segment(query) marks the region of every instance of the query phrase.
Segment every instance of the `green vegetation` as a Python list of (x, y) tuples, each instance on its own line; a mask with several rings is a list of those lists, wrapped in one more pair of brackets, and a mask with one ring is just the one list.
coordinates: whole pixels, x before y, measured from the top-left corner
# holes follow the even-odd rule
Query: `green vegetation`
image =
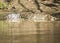
[(6, 9), (7, 8), (7, 4), (5, 3), (0, 2), (0, 9)]
[(7, 14), (0, 14), (0, 20), (6, 20), (7, 18), (6, 19)]
[(1, 35), (4, 31), (4, 34), (9, 34), (7, 33), (11, 34), (12, 33), (8, 31), (11, 31), (12, 27), (13, 27), (14, 23), (10, 23), (6, 21), (2, 21), (4, 20), (0, 21), (0, 33)]
[(6, 29), (11, 28), (14, 24), (15, 23), (10, 23), (5, 19), (7, 19), (7, 15), (9, 14), (0, 14), (0, 29), (4, 29), (2, 28)]
[(4, 6), (0, 1), (0, 7), (3, 7)]

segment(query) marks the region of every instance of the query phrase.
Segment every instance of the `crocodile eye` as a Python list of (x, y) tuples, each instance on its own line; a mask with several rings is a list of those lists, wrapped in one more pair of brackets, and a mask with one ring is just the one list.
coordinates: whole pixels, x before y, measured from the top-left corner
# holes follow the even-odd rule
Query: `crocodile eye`
[(60, 0), (53, 0), (54, 3), (60, 3)]
[(50, 15), (56, 18), (60, 18), (60, 12), (56, 13)]
[(7, 2), (11, 2), (13, 0), (4, 0)]
[(44, 1), (51, 1), (49, 0), (41, 0)]
[(47, 0), (43, 0), (41, 1), (45, 1)]
[(13, 5), (12, 9), (16, 9)]

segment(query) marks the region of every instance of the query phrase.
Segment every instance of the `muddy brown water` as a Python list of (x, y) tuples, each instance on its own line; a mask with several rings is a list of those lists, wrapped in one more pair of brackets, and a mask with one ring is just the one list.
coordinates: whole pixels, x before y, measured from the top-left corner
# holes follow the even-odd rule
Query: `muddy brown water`
[[(7, 30), (3, 30), (3, 32), (1, 32), (0, 37), (0, 43), (60, 43), (60, 34), (59, 36), (60, 32), (60, 22), (58, 21), (54, 22), (56, 21), (52, 22), (36, 22), (28, 21), (24, 21), (20, 23), (13, 23), (12, 27), (9, 27), (10, 24), (8, 25)], [(5, 29), (4, 27), (3, 29)]]

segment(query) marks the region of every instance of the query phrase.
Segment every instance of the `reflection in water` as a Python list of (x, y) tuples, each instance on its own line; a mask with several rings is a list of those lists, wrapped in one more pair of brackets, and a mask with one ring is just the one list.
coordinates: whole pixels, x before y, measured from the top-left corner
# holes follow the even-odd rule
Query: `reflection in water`
[(41, 14), (37, 14), (33, 16), (32, 19), (34, 22), (40, 22), (51, 21), (55, 21), (56, 18), (49, 15), (41, 15), (43, 14), (39, 15)]
[(40, 15), (38, 14), (33, 16), (33, 21), (36, 22), (47, 21), (47, 16), (49, 15)]
[(19, 22), (20, 18), (21, 18), (20, 15), (21, 14), (10, 14), (7, 16), (7, 20), (10, 22)]
[[(5, 42), (6, 43), (53, 43), (53, 40), (56, 42), (58, 42), (54, 40), (59, 40), (57, 38), (58, 34), (57, 36), (55, 35), (56, 33), (54, 35), (56, 36), (54, 37), (53, 38), (53, 29), (55, 29), (59, 29), (60, 25), (60, 23), (56, 22), (55, 24), (52, 22), (34, 22), (24, 21), (24, 22), (20, 24), (16, 24), (14, 23), (14, 26), (12, 23), (10, 24), (9, 25), (4, 22), (3, 24), (3, 28), (2, 28), (4, 32), (3, 31), (4, 35), (1, 35), (0, 38), (1, 40), (1, 37), (5, 40), (1, 41), (0, 42), (3, 43)], [(19, 21), (21, 17), (20, 14), (9, 14), (7, 17), (7, 19), (9, 22), (18, 22)], [(47, 16), (43, 15), (38, 15), (33, 17), (34, 19), (32, 20), (41, 21), (47, 21), (46, 17), (48, 16), (46, 15)], [(56, 31), (57, 33), (58, 30), (57, 31), (55, 30), (54, 31)], [(11, 35), (8, 34), (11, 33)], [(1, 29), (1, 25), (0, 27)], [(54, 38), (56, 39), (52, 39)], [(58, 26), (58, 24), (59, 24), (59, 25)], [(9, 26), (6, 26), (7, 25)], [(13, 26), (10, 26), (11, 25)], [(55, 27), (55, 25), (56, 25), (56, 26)], [(4, 31), (4, 29), (5, 29), (5, 30)], [(52, 30), (52, 31), (51, 32), (51, 30)], [(23, 34), (22, 35), (22, 33), (23, 33)], [(30, 34), (29, 35), (29, 33), (30, 33)], [(38, 34), (35, 34), (36, 33)], [(7, 35), (6, 36), (6, 34), (7, 34)], [(24, 36), (24, 34), (25, 34), (25, 35)], [(58, 38), (59, 38), (59, 37), (58, 36)], [(8, 41), (8, 39), (9, 39), (9, 40)]]

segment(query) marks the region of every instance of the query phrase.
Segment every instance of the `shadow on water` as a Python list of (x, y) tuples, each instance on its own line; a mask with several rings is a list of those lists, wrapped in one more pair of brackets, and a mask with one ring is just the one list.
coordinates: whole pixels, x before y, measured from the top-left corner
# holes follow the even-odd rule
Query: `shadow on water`
[(40, 29), (39, 31), (40, 27), (40, 22), (38, 22), (36, 23), (36, 27), (37, 31), (36, 29), (37, 35), (36, 33), (37, 38), (37, 42), (35, 43), (40, 43)]
[[(59, 27), (60, 27), (60, 23), (59, 22), (55, 22), (55, 23), (51, 22), (49, 24), (48, 22), (43, 22), (41, 23), (41, 22), (37, 22), (37, 23), (35, 23), (33, 22), (34, 25), (32, 25), (32, 26), (34, 26), (32, 29), (35, 27), (36, 28), (36, 31), (35, 32), (37, 32), (37, 34), (33, 34), (31, 33), (31, 34), (22, 34), (18, 32), (15, 32), (15, 33), (12, 31), (13, 29), (17, 29), (16, 31), (17, 31), (18, 29), (23, 29), (24, 28), (26, 29), (28, 28), (29, 29), (30, 28), (31, 29), (31, 27), (27, 27), (27, 25), (26, 25), (28, 23), (24, 22), (24, 23), (26, 23), (26, 24), (22, 24), (25, 25), (26, 27), (24, 27), (22, 26), (22, 28), (20, 27), (18, 28), (15, 27), (15, 28), (14, 27), (9, 27), (9, 26), (7, 26), (8, 24), (5, 23), (3, 20), (4, 23), (3, 23), (3, 25), (1, 24), (1, 21), (0, 21), (0, 24), (2, 25), (2, 27), (0, 27), (1, 30), (0, 30), (0, 43), (53, 43), (53, 42), (50, 41), (56, 41), (54, 43), (57, 43), (58, 40), (58, 43), (59, 43), (59, 41), (60, 39), (59, 39), (60, 36), (59, 34), (60, 32), (59, 31), (60, 31)], [(51, 30), (53, 30), (53, 32), (54, 34), (52, 34)], [(43, 29), (42, 31), (40, 30)], [(41, 32), (43, 32), (42, 34)], [(16, 34), (15, 36), (14, 34)], [(20, 26), (21, 26), (21, 23)], [(15, 26), (15, 25), (12, 25)], [(21, 30), (18, 30), (21, 31)], [(32, 31), (29, 31), (32, 32)], [(46, 30), (46, 29), (48, 29)], [(23, 31), (22, 32), (23, 33)], [(9, 35), (9, 34), (11, 34)], [(55, 35), (53, 36), (53, 35)], [(30, 23), (30, 22), (29, 22)], [(31, 26), (31, 25), (30, 25)], [(35, 26), (34, 25), (35, 25)], [(10, 30), (11, 29), (11, 30)], [(12, 32), (13, 32), (13, 33)], [(28, 32), (27, 32), (28, 33)], [(16, 33), (17, 33), (17, 34)], [(19, 34), (18, 34), (19, 33)], [(54, 39), (53, 39), (54, 38)]]

